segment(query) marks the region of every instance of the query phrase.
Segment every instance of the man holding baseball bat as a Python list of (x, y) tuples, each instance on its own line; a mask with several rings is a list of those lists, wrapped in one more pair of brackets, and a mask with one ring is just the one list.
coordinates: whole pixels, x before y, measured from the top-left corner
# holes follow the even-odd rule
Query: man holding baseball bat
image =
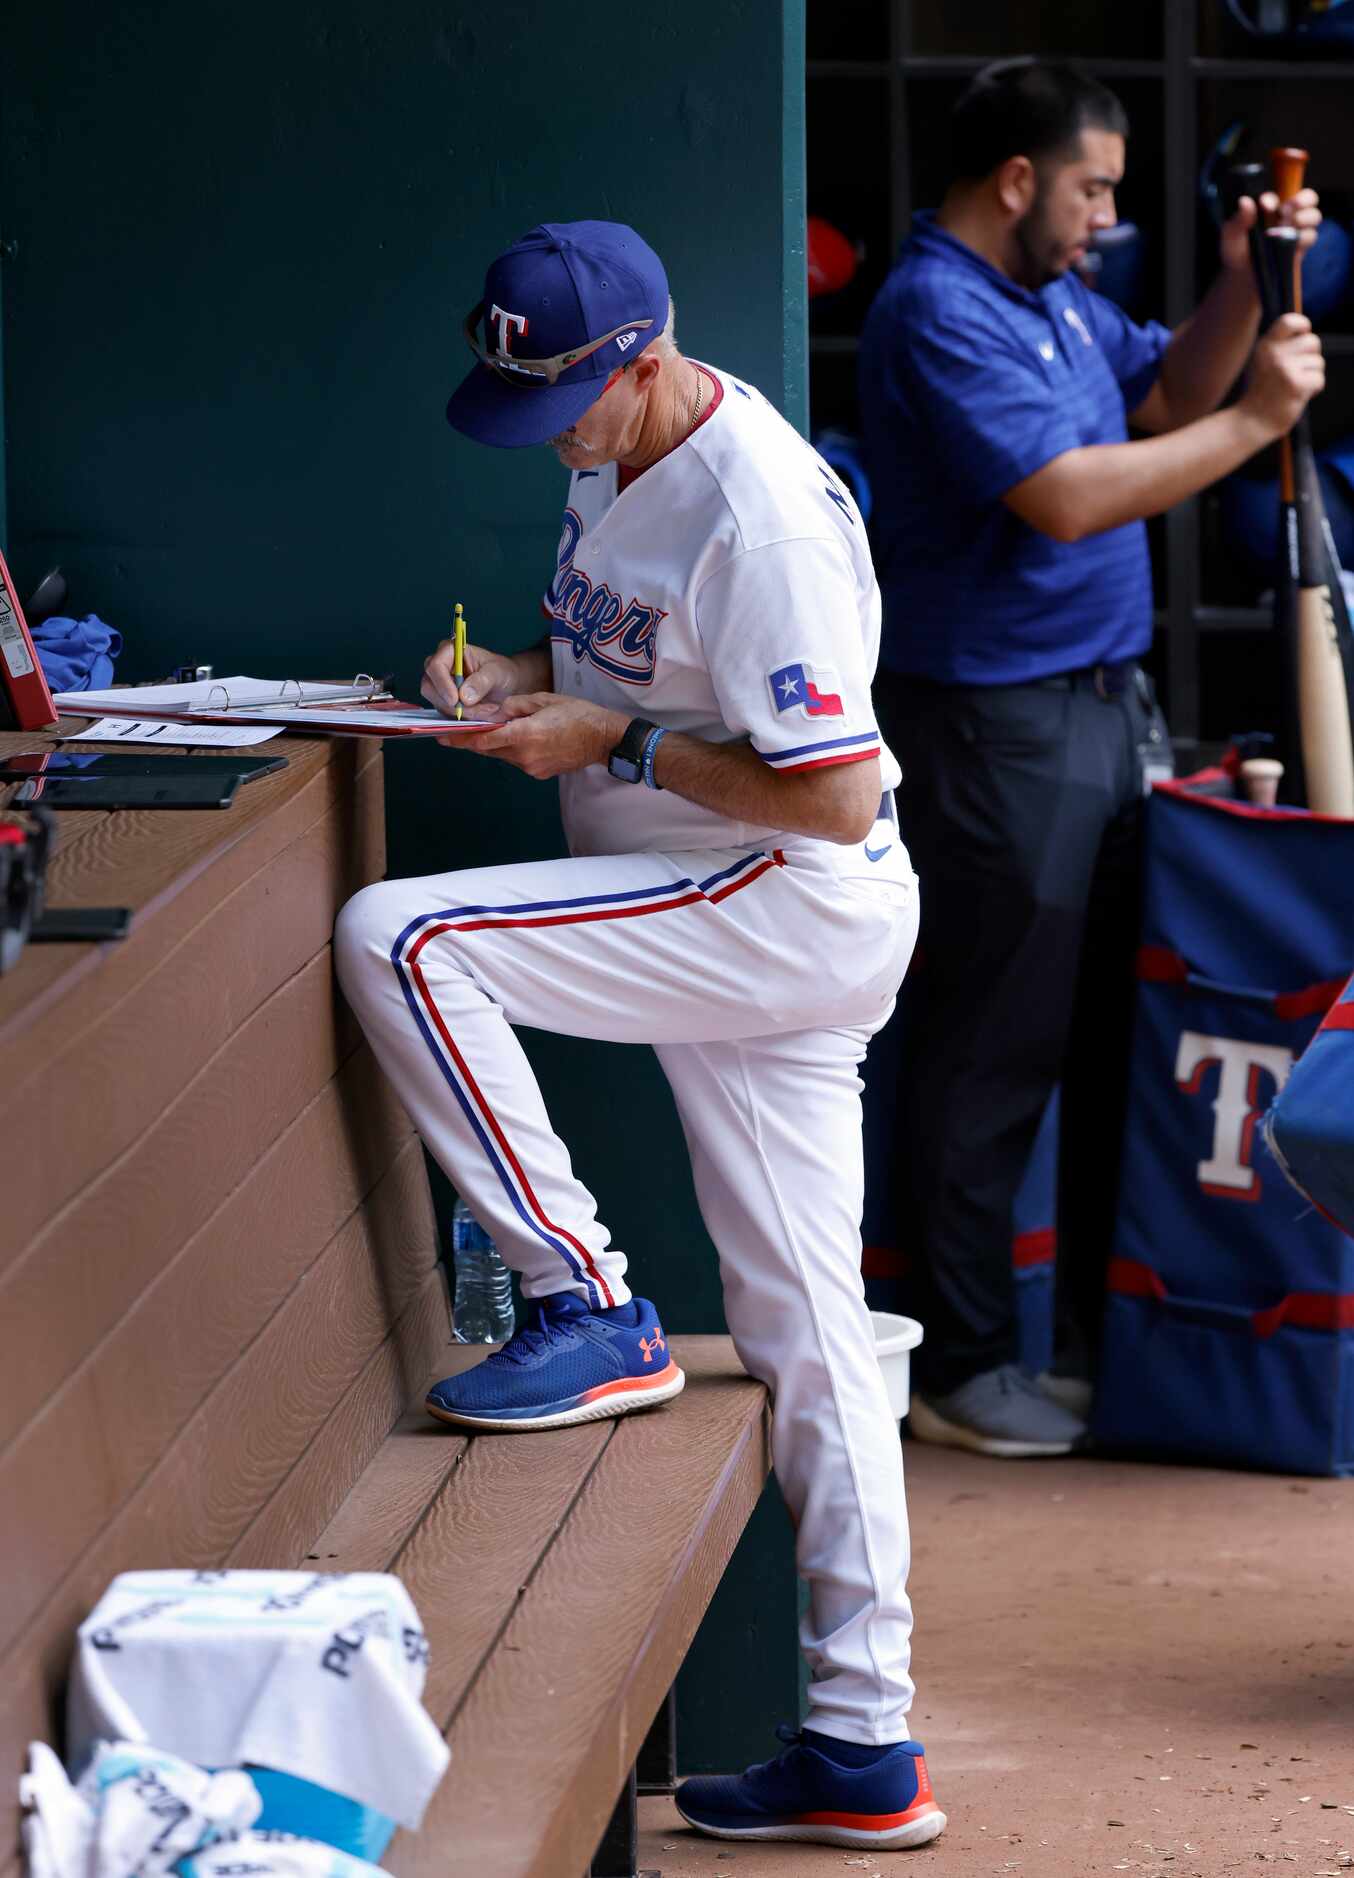
[[(869, 688), (878, 649), (879, 595), (859, 510), (829, 469), (753, 387), (677, 351), (663, 264), (632, 229), (601, 221), (538, 226), (495, 260), (464, 331), (476, 363), (447, 406), (450, 423), (477, 442), (503, 447), (549, 445), (571, 473), (557, 563), (545, 596), (548, 636), (513, 652), (469, 645), (459, 686), (449, 643), (428, 659), (423, 694), (447, 713), (496, 711), (500, 724), (447, 737), (559, 785), (570, 858), (370, 886), (343, 910), (334, 947), (345, 990), (421, 1134), (520, 1278), (530, 1320), (502, 1350), (430, 1392), (432, 1415), (468, 1430), (550, 1429), (666, 1403), (683, 1385), (654, 1306), (627, 1289), (626, 1268), (552, 1125), (513, 1026), (654, 1046), (675, 1094), (703, 1216), (721, 1258), (727, 1318), (742, 1360), (774, 1392), (773, 1455), (810, 1593), (800, 1636), (811, 1668), (808, 1722), (781, 1756), (736, 1778), (688, 1780), (676, 1800), (689, 1822), (716, 1837), (812, 1839), (872, 1851), (926, 1844), (944, 1828), (919, 1744), (910, 1739), (908, 1533), (898, 1439), (878, 1363), (859, 1270), (863, 1164), (857, 1066), (890, 1011), (916, 936), (916, 883), (892, 813), (897, 766), (879, 737)], [(648, 1132), (616, 1091), (616, 1151), (641, 1160)]]
[[(1286, 433), (1323, 382), (1322, 349), (1306, 318), (1288, 314), (1262, 335), (1247, 240), (1258, 206), (1246, 198), (1222, 232), (1222, 271), (1194, 315), (1175, 331), (1134, 323), (1073, 273), (1097, 232), (1113, 225), (1129, 126), (1118, 99), (1078, 67), (1018, 58), (982, 71), (955, 107), (952, 181), (937, 214), (915, 216), (912, 234), (872, 309), (860, 344), (861, 406), (876, 512), (874, 541), (886, 611), (877, 694), (883, 725), (904, 767), (899, 818), (923, 884), (920, 965), (906, 1013), (898, 1153), (908, 1169), (909, 1229), (925, 1286), (926, 1341), (911, 1426), (920, 1437), (1004, 1456), (1064, 1454), (1082, 1439), (1115, 1193), (1115, 1162), (1127, 1061), (1140, 800), (1169, 744), (1140, 660), (1152, 641), (1152, 593), (1145, 520), (1195, 494)], [(1047, 1100), (1060, 1080), (1064, 1089), (1059, 1206), (1062, 1360), (1037, 1384), (1017, 1367), (1011, 1207)], [(1313, 240), (1320, 213), (1310, 189), (1272, 210)], [(1217, 408), (1249, 362), (1247, 385), (1236, 403)]]

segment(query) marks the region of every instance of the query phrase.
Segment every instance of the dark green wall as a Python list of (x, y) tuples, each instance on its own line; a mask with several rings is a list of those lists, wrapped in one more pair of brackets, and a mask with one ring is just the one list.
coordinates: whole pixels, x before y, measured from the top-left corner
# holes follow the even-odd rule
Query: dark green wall
[[(685, 348), (755, 381), (802, 427), (807, 413), (803, 234), (803, 0), (689, 0), (680, 8), (431, 4), (424, 0), (235, 0), (107, 6), (100, 0), (17, 0), (7, 18), (0, 69), (0, 224), (6, 436), (0, 468), (0, 531), (22, 593), (59, 560), (78, 610), (99, 612), (127, 636), (120, 676), (146, 680), (189, 658), (265, 675), (391, 671), (412, 696), (423, 655), (446, 633), (452, 598), (464, 601), (475, 637), (508, 648), (538, 636), (538, 597), (553, 565), (564, 480), (548, 453), (482, 451), (448, 431), (442, 406), (469, 361), (459, 331), (491, 255), (535, 222), (593, 216), (631, 221), (666, 259)], [(669, 1094), (650, 1052), (526, 1038), (579, 1170), (672, 1328), (722, 1329), (714, 1255), (702, 1230)], [(788, 1520), (769, 1491), (683, 1677), (684, 1762), (730, 1767), (766, 1749), (769, 1724), (798, 1706)], [(387, 748), (391, 872), (412, 873), (561, 852), (553, 790), (459, 753)], [(710, 1678), (736, 1649), (745, 1700), (712, 1699)]]
[[(21, 0), (7, 25), (0, 77), (0, 235), (17, 250), (3, 262), (8, 551), (22, 592), (55, 560), (67, 569), (76, 610), (100, 612), (127, 635), (121, 676), (148, 679), (186, 658), (275, 675), (390, 669), (409, 688), (460, 597), (478, 637), (508, 648), (538, 635), (537, 599), (552, 566), (564, 485), (549, 453), (484, 451), (449, 432), (442, 405), (469, 361), (458, 330), (492, 254), (537, 220), (598, 216), (631, 221), (665, 256), (686, 348), (751, 378), (801, 423), (805, 412), (801, 0), (691, 0), (678, 10), (579, 3), (564, 12), (519, 0), (472, 7), (419, 0), (105, 5), (98, 0)], [(535, 1050), (549, 1098), (567, 1115), (578, 1167), (678, 1328), (714, 1327), (718, 1300), (666, 1088), (646, 1051), (548, 1044)], [(553, 790), (456, 752), (388, 748), (391, 872), (407, 873), (559, 852)]]

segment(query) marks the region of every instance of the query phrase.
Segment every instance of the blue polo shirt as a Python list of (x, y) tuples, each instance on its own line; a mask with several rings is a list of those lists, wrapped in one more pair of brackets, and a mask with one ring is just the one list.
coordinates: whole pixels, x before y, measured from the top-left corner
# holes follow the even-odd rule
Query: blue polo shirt
[(1071, 273), (1035, 292), (1018, 285), (936, 225), (932, 214), (918, 214), (898, 261), (871, 308), (860, 342), (859, 383), (863, 436), (875, 505), (871, 534), (885, 608), (881, 663), (894, 671), (954, 684), (1010, 684), (1144, 653), (1151, 641), (1151, 576), (1145, 526), (1139, 521), (1067, 544), (1026, 525), (1001, 501), (1004, 493), (1066, 450), (1127, 440), (1126, 415), (1150, 392), (1171, 333), (1156, 322), (1141, 327)]

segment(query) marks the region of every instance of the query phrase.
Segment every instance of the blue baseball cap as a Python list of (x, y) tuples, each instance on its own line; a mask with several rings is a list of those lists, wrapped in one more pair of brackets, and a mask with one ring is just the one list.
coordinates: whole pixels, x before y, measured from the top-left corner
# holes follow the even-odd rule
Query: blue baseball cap
[(537, 225), (489, 265), (482, 301), (465, 320), (465, 337), (479, 360), (446, 404), (448, 423), (477, 441), (502, 448), (537, 445), (570, 428), (600, 396), (613, 370), (634, 358), (665, 329), (669, 304), (668, 281), (660, 259), (632, 228), (609, 221)]

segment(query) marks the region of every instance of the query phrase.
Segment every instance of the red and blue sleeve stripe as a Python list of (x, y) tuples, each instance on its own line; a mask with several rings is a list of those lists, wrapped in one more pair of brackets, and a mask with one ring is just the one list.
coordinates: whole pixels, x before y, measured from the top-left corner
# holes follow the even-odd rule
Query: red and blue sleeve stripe
[(784, 773), (859, 761), (882, 753), (878, 729), (858, 735), (798, 746), (782, 751), (757, 751), (763, 760), (778, 771)]

